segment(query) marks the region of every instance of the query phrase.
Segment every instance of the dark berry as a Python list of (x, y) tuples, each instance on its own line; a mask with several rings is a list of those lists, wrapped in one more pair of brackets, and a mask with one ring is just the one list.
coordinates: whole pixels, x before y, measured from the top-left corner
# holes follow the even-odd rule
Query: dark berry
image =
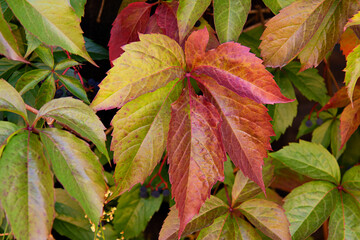
[(141, 186), (140, 188), (140, 192), (147, 192), (147, 190), (146, 186)]
[(166, 196), (165, 197), (170, 195), (170, 191), (168, 189), (164, 189), (162, 194), (164, 195), (162, 196)]
[(321, 125), (323, 122), (324, 121), (320, 118), (319, 117), (316, 121), (317, 125)]
[(57, 89), (55, 93), (55, 98), (58, 98), (62, 97), (63, 93), (64, 92), (60, 89)]
[(311, 127), (313, 123), (312, 122), (310, 119), (308, 120), (307, 120), (305, 124), (307, 127)]
[(202, 23), (198, 20), (195, 24), (194, 26), (197, 27), (199, 27), (201, 24)]
[(154, 198), (158, 198), (160, 195), (159, 191), (155, 190), (151, 192), (151, 194)]
[(149, 196), (150, 195), (146, 192), (140, 192), (139, 196), (140, 194), (140, 198), (148, 198)]

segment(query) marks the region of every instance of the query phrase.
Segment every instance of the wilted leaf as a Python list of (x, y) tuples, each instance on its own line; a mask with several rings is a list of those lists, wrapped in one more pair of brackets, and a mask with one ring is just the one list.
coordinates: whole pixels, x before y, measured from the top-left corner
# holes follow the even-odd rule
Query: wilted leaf
[(232, 41), (236, 42), (238, 39), (244, 25), (246, 21), (248, 13), (251, 7), (251, 0), (230, 0), (226, 1), (220, 0), (214, 0), (214, 19), (216, 31), (218, 36), (221, 43)]
[(27, 114), (24, 101), (23, 100), (19, 94), (9, 83), (2, 79), (0, 79), (0, 111), (7, 111), (12, 112), (18, 114), (24, 118), (26, 121), (27, 119)]
[(279, 13), (279, 11), (289, 5), (296, 0), (263, 0), (263, 1), (265, 4), (275, 15)]
[[(205, 41), (199, 39), (208, 39), (208, 33), (205, 28), (194, 33), (194, 38), (190, 36), (188, 42), (191, 41), (186, 47), (190, 45), (197, 46), (197, 44), (192, 41), (201, 41), (201, 47), (196, 54), (204, 56), (194, 63), (193, 73), (201, 75), (204, 74), (213, 78), (221, 85), (235, 92), (242, 97), (247, 97), (260, 103), (265, 103), (269, 104), (290, 102), (291, 100), (282, 95), (272, 76), (265, 68), (262, 64), (262, 60), (258, 58), (253, 54), (249, 52), (250, 49), (237, 43), (223, 43), (215, 49), (203, 53)], [(187, 61), (188, 63), (190, 59), (194, 59), (188, 53), (192, 52), (185, 49)]]
[(259, 229), (266, 235), (270, 237), (274, 240), (276, 239), (281, 240), (291, 239), (289, 228), (289, 223), (287, 219), (283, 208), (275, 203), (273, 202), (262, 199), (251, 199), (241, 204), (238, 208), (246, 217), (249, 221)]
[(338, 184), (340, 183), (340, 169), (338, 164), (336, 160), (322, 145), (301, 140), (299, 143), (291, 143), (287, 146), (280, 150), (269, 154), (271, 157), (275, 158), (293, 170), (297, 172), (312, 178), (317, 179), (326, 180)]
[(116, 108), (120, 108), (126, 103), (144, 94), (165, 86), (169, 82), (177, 78), (181, 78), (184, 74), (185, 63), (183, 50), (175, 41), (165, 35), (155, 34), (140, 35), (140, 42), (131, 43), (123, 47), (125, 51), (120, 58), (113, 62), (115, 66), (108, 72), (108, 76), (101, 82), (99, 91), (92, 103), (92, 107), (96, 110), (100, 110)]
[(355, 13), (358, 7), (357, 0), (348, 0), (344, 1), (334, 0), (316, 0), (314, 1), (296, 1), (284, 9), (277, 15), (271, 19), (266, 25), (267, 27), (261, 38), (263, 40), (260, 46), (262, 56), (266, 66), (277, 67), (281, 67), (287, 64), (299, 54), (299, 56), (302, 66), (302, 70), (318, 65), (338, 41), (344, 29), (347, 19)]
[(139, 40), (138, 33), (144, 33), (146, 29), (147, 23), (149, 21), (151, 6), (153, 5), (143, 2), (136, 2), (130, 4), (120, 12), (113, 23), (110, 35), (109, 48), (109, 58), (112, 63), (117, 58), (124, 52), (122, 46)]
[(69, 1), (65, 0), (30, 1), (24, 0), (7, 0), (8, 5), (24, 27), (31, 33), (35, 35), (41, 41), (48, 45), (54, 45), (59, 46), (72, 53), (82, 56), (91, 63), (95, 64), (86, 51), (79, 19), (71, 6)]
[(40, 136), (46, 150), (47, 155), (51, 161), (53, 170), (57, 178), (71, 196), (78, 200), (80, 204), (93, 223), (97, 224), (99, 221), (102, 213), (105, 196), (106, 186), (102, 172), (102, 168), (96, 156), (85, 142), (73, 135), (65, 131), (54, 128), (40, 130)]
[(0, 163), (0, 195), (1, 203), (6, 213), (15, 237), (20, 240), (24, 239), (47, 239), (48, 235), (50, 234), (54, 215), (54, 200), (53, 179), (48, 162), (45, 158), (42, 149), (42, 145), (37, 136), (27, 131), (25, 131), (12, 138), (4, 150)]
[(341, 35), (340, 42), (340, 48), (347, 59), (348, 54), (352, 52), (354, 48), (360, 44), (360, 40), (351, 28), (347, 28), (343, 34)]
[(79, 100), (71, 98), (61, 98), (59, 99), (55, 99), (51, 101), (46, 104), (40, 109), (38, 114), (36, 118), (38, 119), (41, 117), (50, 117), (66, 125), (78, 133), (85, 138), (93, 142), (97, 147), (101, 153), (108, 157), (108, 153), (105, 144), (106, 136), (104, 132), (105, 128), (102, 123), (94, 112), (85, 104)]
[(320, 181), (311, 181), (313, 182), (306, 183), (299, 187), (293, 190), (290, 194), (286, 196), (284, 207), (287, 218), (290, 223), (290, 231), (293, 240), (305, 239), (318, 229), (329, 216), (333, 210), (339, 197), (338, 191), (335, 185), (328, 182)]
[(18, 80), (16, 84), (16, 89), (19, 93), (21, 95), (32, 89), (36, 86), (37, 86), (39, 82), (45, 79), (51, 72), (50, 70), (40, 69), (36, 69), (27, 72), (21, 76)]
[(360, 166), (354, 166), (345, 173), (342, 180), (342, 185), (345, 190), (357, 198), (359, 203), (360, 203)]
[(123, 231), (124, 233), (124, 238), (129, 239), (137, 236), (143, 231), (144, 231), (147, 225), (154, 213), (158, 211), (163, 200), (163, 196), (156, 198), (150, 196), (148, 199), (140, 198), (139, 193), (139, 187), (135, 187), (129, 192), (123, 194), (118, 201), (113, 221), (114, 227), (118, 232)]
[(161, 158), (165, 149), (170, 120), (170, 105), (180, 96), (182, 88), (182, 83), (175, 86), (176, 80), (159, 89), (154, 92), (145, 94), (134, 100), (124, 105), (117, 113), (112, 121), (112, 126), (114, 126), (112, 143), (111, 148), (114, 152), (114, 161), (117, 165), (115, 171), (114, 176), (116, 183), (116, 190), (112, 196), (115, 197), (125, 191), (127, 191), (137, 183), (143, 183), (147, 177), (151, 174)]
[[(224, 214), (228, 211), (229, 206), (221, 200), (214, 196), (210, 196), (205, 202), (200, 209), (199, 214), (194, 217), (186, 226), (181, 236), (185, 236), (194, 232), (202, 229), (212, 224), (215, 219), (220, 216)], [(180, 221), (179, 223), (178, 211), (174, 205), (170, 210), (168, 216), (165, 220), (160, 233), (159, 240), (178, 240)]]
[(353, 102), (353, 104), (349, 104), (344, 110), (341, 115), (340, 119), (341, 143), (341, 147), (345, 146), (344, 145), (348, 140), (351, 136), (357, 129), (360, 124), (360, 113), (359, 115), (360, 107), (360, 99), (358, 99)]
[(160, 6), (158, 6), (155, 13), (156, 15), (157, 22), (159, 27), (163, 30), (164, 34), (177, 41), (178, 43), (179, 39), (179, 35), (177, 21), (176, 15), (178, 7), (178, 2), (174, 1), (170, 3), (163, 2)]
[(215, 107), (202, 96), (196, 96), (192, 88), (187, 87), (177, 101), (172, 104), (172, 110), (167, 145), (169, 169), (169, 176), (172, 187), (172, 195), (175, 198), (176, 206), (179, 211), (180, 224), (179, 237), (184, 230), (186, 225), (199, 211), (201, 206), (210, 195), (211, 187), (219, 180), (224, 181), (224, 170), (223, 163), (227, 160), (221, 138), (220, 126), (221, 118)]

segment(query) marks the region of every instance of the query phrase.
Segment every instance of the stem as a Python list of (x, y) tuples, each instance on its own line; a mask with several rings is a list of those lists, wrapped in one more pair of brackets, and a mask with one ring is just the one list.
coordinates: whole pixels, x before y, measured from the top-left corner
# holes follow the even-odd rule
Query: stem
[(37, 115), (39, 111), (38, 110), (34, 108), (29, 105), (25, 104), (26, 108), (26, 110), (27, 110)]
[(99, 23), (101, 22), (101, 18), (104, 6), (105, 0), (102, 0), (99, 12), (97, 17), (96, 22)]
[[(35, 114), (36, 115), (38, 115), (39, 111), (38, 110), (34, 108), (29, 105), (25, 104), (26, 110), (27, 110)], [(52, 125), (54, 123), (55, 119), (48, 117), (40, 117), (44, 119), (45, 119), (45, 120), (48, 125)], [(33, 123), (31, 127), (34, 128), (35, 128), (36, 123), (38, 122), (39, 118), (36, 118)]]
[(325, 67), (327, 71), (327, 72), (332, 80), (334, 84), (338, 91), (340, 88), (330, 68), (330, 66), (327, 60), (328, 59), (324, 59)]

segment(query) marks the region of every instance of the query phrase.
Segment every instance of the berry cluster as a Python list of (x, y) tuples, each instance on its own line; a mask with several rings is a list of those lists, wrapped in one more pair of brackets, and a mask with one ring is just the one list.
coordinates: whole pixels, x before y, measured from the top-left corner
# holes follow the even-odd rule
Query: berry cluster
[[(160, 187), (159, 188), (152, 190), (151, 191), (151, 196), (155, 197), (153, 198), (157, 198), (161, 195), (159, 194), (163, 194), (165, 197), (170, 195), (170, 192), (168, 188), (164, 189)], [(139, 194), (141, 198), (148, 198), (149, 196), (148, 190), (146, 186), (141, 186), (140, 189), (140, 194)]]
[[(307, 127), (311, 127), (313, 124), (311, 120), (309, 119), (308, 119), (305, 124)], [(321, 125), (323, 122), (324, 121), (320, 118), (319, 117), (316, 121), (317, 126), (318, 125)]]

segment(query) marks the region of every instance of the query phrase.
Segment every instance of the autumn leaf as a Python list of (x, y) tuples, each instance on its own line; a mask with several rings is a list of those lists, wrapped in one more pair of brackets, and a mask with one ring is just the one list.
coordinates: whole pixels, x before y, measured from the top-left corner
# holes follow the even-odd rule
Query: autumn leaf
[(360, 40), (351, 28), (347, 28), (343, 34), (341, 35), (340, 42), (340, 48), (347, 59), (347, 57), (351, 52), (352, 52), (354, 48), (360, 44)]
[(352, 103), (354, 104), (349, 104), (344, 110), (341, 115), (340, 119), (341, 145), (341, 149), (347, 141), (348, 141), (351, 136), (357, 129), (360, 124), (360, 99), (357, 99), (357, 100)]
[(186, 225), (199, 211), (201, 206), (210, 195), (211, 188), (218, 180), (223, 181), (224, 177), (224, 170), (223, 163), (226, 159), (225, 153), (221, 138), (220, 127), (221, 118), (216, 109), (212, 104), (206, 101), (204, 97), (195, 95), (194, 91), (189, 86), (190, 81), (188, 81), (188, 86), (183, 92), (177, 101), (172, 104), (172, 108), (169, 133), (167, 144), (169, 168), (169, 175), (172, 186), (172, 195), (174, 196), (180, 219), (179, 238), (184, 230)]
[[(320, 112), (323, 111), (333, 108), (340, 108), (345, 107), (351, 103), (351, 102), (347, 94), (347, 90), (346, 87), (342, 87), (344, 88), (339, 89), (327, 103), (320, 110)], [(356, 86), (354, 89), (353, 99), (354, 101), (360, 98), (360, 87)]]
[(354, 89), (358, 79), (360, 76), (360, 45), (359, 45), (348, 55), (347, 59), (346, 68), (344, 69), (345, 73), (345, 83), (347, 87), (347, 92), (349, 97), (352, 102), (353, 100), (353, 95)]
[(108, 73), (107, 77), (101, 82), (99, 91), (92, 103), (92, 107), (96, 110), (100, 110), (116, 108), (120, 108), (126, 103), (148, 92), (152, 92), (159, 88), (163, 87), (169, 82), (184, 75), (185, 63), (184, 55), (183, 51), (176, 41), (164, 35), (158, 34), (148, 34), (144, 35), (140, 35), (140, 42), (133, 42), (123, 47), (125, 53), (121, 57), (114, 61), (114, 67)]
[(138, 33), (144, 33), (146, 29), (147, 23), (150, 17), (150, 12), (152, 4), (150, 4), (143, 2), (136, 2), (130, 4), (119, 13), (114, 22), (111, 31), (110, 35), (109, 48), (109, 58), (111, 63), (117, 58), (124, 52), (122, 46), (135, 41), (139, 40)]
[(353, 18), (349, 19), (348, 24), (347, 22), (346, 27), (350, 27), (352, 26), (359, 25), (360, 23), (360, 11), (358, 12), (353, 16), (351, 17)]
[[(199, 75), (204, 74), (209, 76), (216, 80), (221, 85), (233, 91), (243, 97), (247, 97), (257, 102), (269, 104), (278, 103), (284, 103), (292, 101), (282, 95), (272, 76), (265, 68), (262, 64), (262, 60), (258, 58), (253, 54), (249, 52), (250, 49), (237, 43), (226, 43), (222, 44), (215, 49), (205, 52), (204, 51), (205, 40), (208, 39), (208, 33), (206, 29), (202, 29), (192, 34), (187, 41), (185, 48), (187, 63), (193, 68), (192, 73)], [(194, 46), (198, 47), (196, 54), (198, 57), (195, 59), (189, 55), (194, 47)], [(187, 51), (187, 47), (193, 47)]]
[(344, 29), (347, 19), (355, 13), (358, 7), (357, 1), (353, 0), (340, 1), (334, 0), (324, 0), (306, 1), (296, 1), (281, 11), (266, 24), (266, 28), (261, 38), (262, 42), (260, 45), (261, 54), (264, 59), (265, 65), (269, 67), (283, 67), (299, 54), (299, 58), (302, 65), (302, 70), (318, 65), (338, 41)]
[(163, 2), (160, 6), (158, 6), (155, 13), (157, 18), (157, 22), (160, 28), (163, 29), (164, 34), (168, 36), (178, 42), (179, 40), (179, 35), (177, 21), (176, 14), (178, 7), (178, 2), (174, 1), (170, 3)]

